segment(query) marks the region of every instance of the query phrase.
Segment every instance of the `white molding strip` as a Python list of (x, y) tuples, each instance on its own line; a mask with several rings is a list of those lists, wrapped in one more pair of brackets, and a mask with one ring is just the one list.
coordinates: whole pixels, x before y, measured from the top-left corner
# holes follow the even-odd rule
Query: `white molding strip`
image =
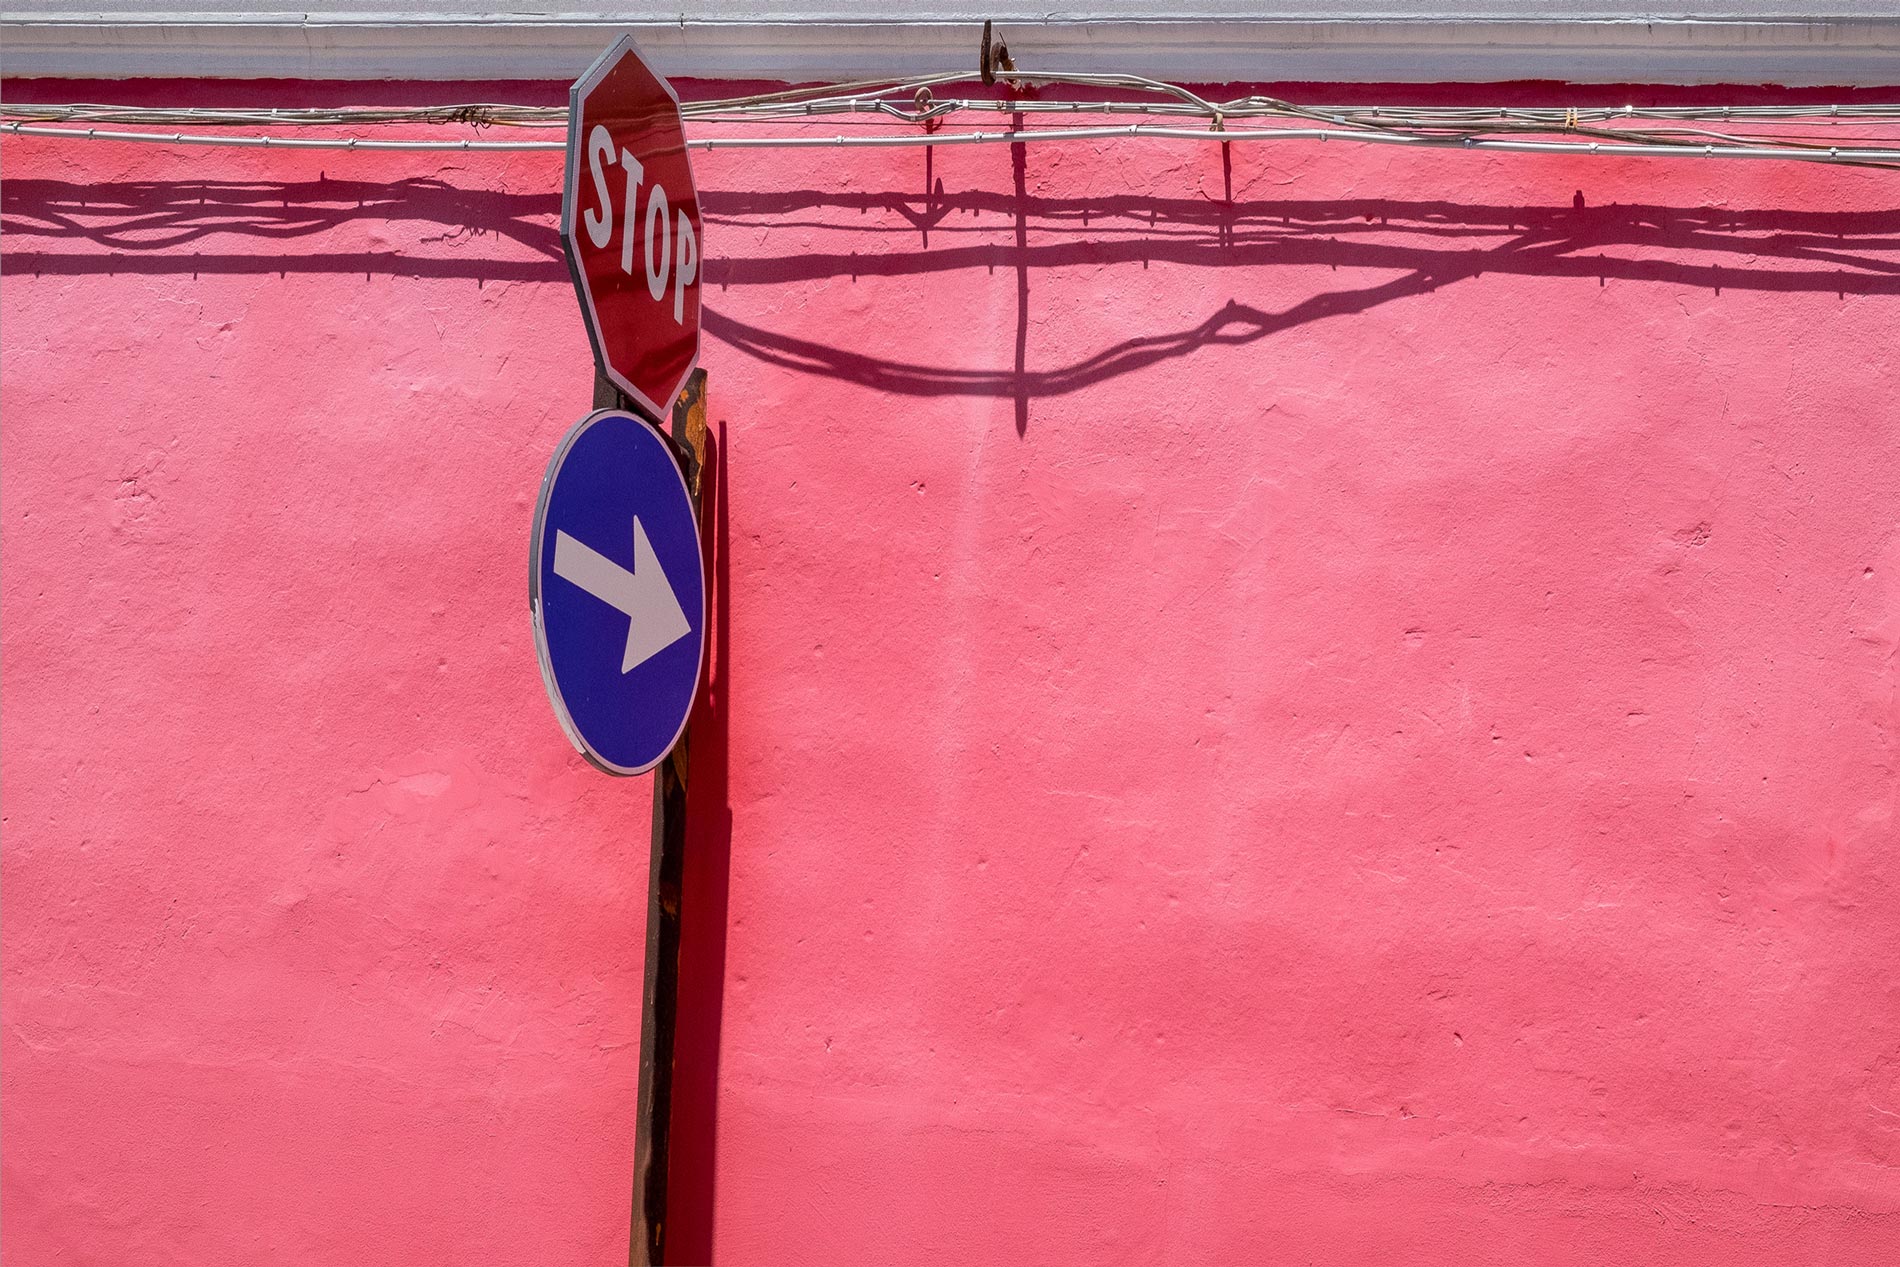
[[(573, 79), (620, 33), (631, 30), (660, 72), (676, 77), (824, 82), (976, 66), (980, 24), (958, 20), (680, 20), (666, 23), (578, 17), (185, 14), (172, 19), (47, 14), (0, 17), (0, 76), (106, 78), (161, 77), (344, 79)], [(1131, 71), (1186, 82), (1491, 82), (1530, 79), (1581, 82), (1776, 84), (1794, 86), (1888, 86), (1900, 84), (1900, 11), (1891, 16), (1707, 20), (1367, 19), (1017, 20), (999, 24), (1020, 64), (1048, 68)]]

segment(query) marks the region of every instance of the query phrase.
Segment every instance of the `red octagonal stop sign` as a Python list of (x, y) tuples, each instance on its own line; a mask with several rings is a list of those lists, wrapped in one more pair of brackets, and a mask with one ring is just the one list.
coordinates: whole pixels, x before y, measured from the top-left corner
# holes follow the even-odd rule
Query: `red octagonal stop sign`
[(700, 328), (700, 218), (677, 99), (670, 84), (647, 67), (628, 36), (623, 36), (572, 86), (562, 225), (565, 249), (599, 367), (642, 408), (662, 421), (697, 360)]

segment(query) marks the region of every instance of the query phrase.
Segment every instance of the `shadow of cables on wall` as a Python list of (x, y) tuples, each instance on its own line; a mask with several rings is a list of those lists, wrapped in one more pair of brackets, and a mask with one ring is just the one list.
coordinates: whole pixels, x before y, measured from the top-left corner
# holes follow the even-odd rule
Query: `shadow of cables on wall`
[[(8, 273), (41, 275), (330, 273), (504, 281), (566, 281), (558, 232), (559, 192), (523, 193), (460, 187), (430, 177), (395, 181), (353, 181), (322, 178), (299, 182), (149, 181), (88, 183), (34, 178), (12, 178), (0, 190), (0, 231), (9, 241), (4, 267)], [(412, 241), (385, 251), (336, 246), (353, 226), (414, 223)], [(454, 251), (414, 249), (453, 243)]]
[[(720, 226), (826, 224), (802, 217), (815, 210), (882, 211), (888, 231), (938, 239), (913, 251), (714, 259), (706, 278), (713, 289), (984, 267), (1036, 270), (1108, 264), (1170, 264), (1200, 268), (1322, 265), (1350, 280), (1362, 270), (1383, 280), (1319, 292), (1275, 311), (1229, 296), (1193, 326), (1164, 331), (1133, 331), (1126, 339), (1063, 364), (1035, 369), (967, 370), (885, 358), (744, 322), (709, 306), (706, 330), (724, 342), (785, 367), (908, 395), (1058, 396), (1208, 345), (1248, 343), (1310, 321), (1354, 312), (1487, 273), (1668, 283), (1687, 287), (1864, 295), (1900, 295), (1900, 212), (1747, 210), (1640, 205), (1582, 206), (1582, 194), (1558, 207), (1374, 199), (1219, 202), (1127, 196), (1058, 200), (992, 192), (926, 196), (806, 191), (767, 195), (710, 192), (704, 197), (711, 240)], [(1033, 242), (955, 245), (956, 214), (1023, 217)]]
[[(1077, 198), (1031, 195), (1015, 162), (1012, 187), (947, 194), (926, 176), (926, 193), (708, 190), (700, 195), (707, 231), (705, 331), (735, 351), (799, 373), (830, 377), (898, 395), (1013, 397), (1021, 430), (1031, 399), (1066, 394), (1208, 346), (1250, 343), (1308, 322), (1357, 312), (1487, 273), (1667, 283), (1688, 288), (1900, 296), (1900, 210), (1876, 212), (1650, 205), (1587, 206), (1582, 194), (1552, 206), (1388, 199), (1226, 201), (1127, 194)], [(456, 186), (441, 180), (83, 183), (21, 177), (0, 188), (0, 227), (7, 240), (4, 270), (15, 275), (328, 273), (566, 284), (558, 233), (559, 195)], [(1017, 283), (1013, 364), (973, 369), (874, 355), (853, 341), (828, 342), (804, 330), (772, 329), (739, 315), (748, 305), (717, 302), (732, 290), (845, 278), (919, 276), (976, 268), (1013, 271)], [(1033, 276), (1048, 269), (1119, 264), (1198, 268), (1326, 267), (1342, 283), (1273, 309), (1227, 290), (1197, 323), (1167, 330), (1131, 329), (1123, 339), (1057, 365), (1030, 366), (1027, 344)], [(740, 256), (716, 252), (722, 230), (744, 229), (747, 240), (785, 229), (834, 230), (874, 249)], [(387, 250), (323, 249), (361, 221), (416, 224), (411, 241)]]

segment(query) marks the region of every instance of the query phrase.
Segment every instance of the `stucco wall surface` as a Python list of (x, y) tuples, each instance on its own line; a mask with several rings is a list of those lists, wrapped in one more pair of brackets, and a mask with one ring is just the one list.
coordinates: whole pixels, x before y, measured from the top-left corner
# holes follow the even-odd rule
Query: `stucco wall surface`
[[(1880, 1263), (1900, 1257), (1900, 944), (1894, 816), (1900, 633), (1900, 223), (1892, 174), (1788, 166), (1108, 142), (1058, 147), (704, 154), (706, 365), (718, 443), (712, 685), (695, 727), (673, 1191), (676, 1251), (726, 1262)], [(608, 781), (569, 752), (541, 695), (524, 599), (527, 522), (547, 453), (588, 402), (591, 368), (554, 233), (559, 156), (304, 154), (6, 142), (0, 654), (4, 653), (4, 1237), (8, 1263), (603, 1263), (625, 1259), (647, 828), (646, 781)]]
[(548, 207), (549, 168), (495, 164), (457, 177), (405, 163), (282, 162), (240, 151), (88, 150), (20, 141), (5, 151), (3, 480), (4, 668), (4, 1237), (8, 1264), (598, 1264), (626, 1261), (647, 869), (648, 781), (606, 781), (567, 746), (538, 679), (526, 594), (528, 521), (552, 443), (590, 403), (589, 351), (543, 225), (516, 224), (515, 204)]

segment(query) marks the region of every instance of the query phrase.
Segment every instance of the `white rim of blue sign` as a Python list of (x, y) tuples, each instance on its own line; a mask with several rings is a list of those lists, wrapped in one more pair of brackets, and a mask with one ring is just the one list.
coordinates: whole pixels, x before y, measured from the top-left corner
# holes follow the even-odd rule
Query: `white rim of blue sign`
[(545, 688), (561, 728), (574, 748), (594, 766), (613, 775), (632, 776), (649, 772), (665, 760), (678, 743), (697, 703), (703, 675), (710, 593), (705, 574), (703, 546), (698, 514), (692, 513), (696, 565), (701, 577), (701, 606), (696, 638), (698, 650), (692, 695), (672, 738), (653, 761), (639, 767), (625, 767), (612, 762), (589, 746), (573, 721), (563, 699), (552, 668), (542, 611), (540, 574), (547, 513), (551, 492), (569, 453), (582, 435), (597, 423), (612, 418), (626, 418), (645, 428), (664, 449), (690, 512), (694, 509), (690, 491), (671, 443), (654, 423), (632, 411), (604, 408), (589, 413), (568, 431), (555, 451), (542, 482), (532, 523), (529, 584), (531, 612), (537, 655)]
[[(605, 352), (596, 305), (580, 264), (574, 236), (581, 164), (583, 100), (625, 53), (636, 47), (632, 34), (624, 34), (602, 54), (570, 88), (570, 109), (560, 226), (563, 250), (577, 294), (581, 297), (586, 327), (597, 368), (655, 419), (664, 418), (698, 363), (699, 349), (697, 339), (692, 356), (664, 404), (654, 401), (611, 366)], [(672, 100), (677, 114), (679, 98), (669, 79), (654, 72), (654, 76)], [(697, 192), (689, 162), (688, 175), (696, 204)]]

